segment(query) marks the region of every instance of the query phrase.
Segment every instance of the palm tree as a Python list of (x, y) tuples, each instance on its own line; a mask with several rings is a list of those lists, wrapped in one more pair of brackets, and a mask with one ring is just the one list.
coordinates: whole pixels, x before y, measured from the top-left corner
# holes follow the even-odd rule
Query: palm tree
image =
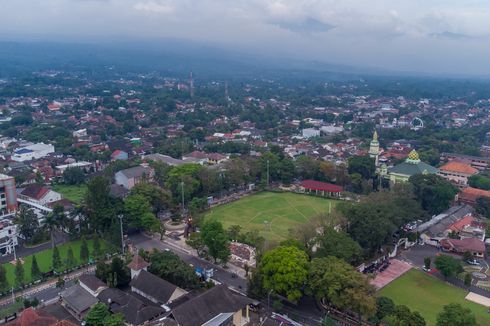
[(59, 227), (63, 227), (66, 226), (67, 222), (67, 218), (65, 214), (62, 206), (56, 205), (53, 209), (53, 211), (46, 215), (44, 222), (44, 226), (45, 230), (49, 232), (51, 239), (52, 247), (53, 249), (55, 245), (54, 240), (54, 231), (56, 231)]

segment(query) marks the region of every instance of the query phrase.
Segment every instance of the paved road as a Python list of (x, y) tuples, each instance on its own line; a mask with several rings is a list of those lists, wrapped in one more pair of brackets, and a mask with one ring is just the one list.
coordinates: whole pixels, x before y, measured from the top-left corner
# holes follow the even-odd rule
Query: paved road
[[(16, 253), (18, 258), (20, 258), (31, 255), (44, 250), (51, 248), (51, 241), (47, 242), (35, 247), (24, 247), (21, 243), (16, 249)], [(69, 241), (69, 235), (65, 233), (55, 232), (54, 236), (54, 240), (56, 245), (62, 244)], [(14, 260), (14, 254), (10, 254), (8, 255), (0, 256), (0, 263), (6, 263), (10, 262)]]
[(169, 250), (175, 253), (184, 261), (194, 266), (209, 269), (214, 268), (214, 274), (213, 279), (232, 287), (243, 293), (246, 293), (247, 280), (239, 276), (235, 277), (232, 277), (232, 273), (225, 269), (201, 258), (193, 256), (192, 254), (169, 242), (163, 242), (153, 238), (150, 238), (145, 235), (140, 233), (141, 234), (131, 235), (129, 238), (134, 245), (138, 248), (142, 248), (146, 250), (151, 250), (155, 248), (161, 250)]

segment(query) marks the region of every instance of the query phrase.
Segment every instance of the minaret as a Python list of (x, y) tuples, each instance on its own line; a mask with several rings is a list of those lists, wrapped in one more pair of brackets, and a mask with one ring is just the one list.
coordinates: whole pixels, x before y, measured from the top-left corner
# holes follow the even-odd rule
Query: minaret
[(190, 75), (189, 83), (190, 93), (190, 97), (193, 98), (194, 96), (194, 85), (193, 74), (191, 70)]
[(379, 162), (378, 162), (380, 150), (379, 145), (378, 136), (377, 131), (374, 131), (373, 138), (371, 142), (370, 141), (369, 155), (370, 157), (375, 159), (375, 165), (378, 166)]

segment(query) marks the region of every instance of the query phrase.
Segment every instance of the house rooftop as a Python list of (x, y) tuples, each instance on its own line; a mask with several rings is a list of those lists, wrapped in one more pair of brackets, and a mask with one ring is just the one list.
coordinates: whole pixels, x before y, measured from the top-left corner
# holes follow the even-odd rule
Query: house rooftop
[(174, 292), (178, 287), (170, 282), (166, 281), (155, 275), (151, 273), (144, 270), (141, 270), (138, 275), (133, 278), (130, 283), (130, 287), (137, 289), (143, 293), (157, 300), (161, 303), (164, 304), (168, 302), (172, 296)]

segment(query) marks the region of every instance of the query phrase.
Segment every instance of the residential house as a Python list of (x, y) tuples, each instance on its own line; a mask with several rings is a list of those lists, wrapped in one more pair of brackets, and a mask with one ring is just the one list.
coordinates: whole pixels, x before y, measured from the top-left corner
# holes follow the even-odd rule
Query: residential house
[(61, 194), (52, 190), (45, 186), (37, 184), (31, 184), (22, 189), (18, 189), (19, 193), (18, 194), (18, 198), (24, 200), (40, 205), (44, 206), (49, 203), (61, 200), (62, 198)]
[(50, 189), (44, 186), (37, 184), (29, 184), (26, 188), (22, 189), (18, 197), (21, 199), (40, 205), (44, 206), (49, 203), (61, 200), (62, 198), (61, 194)]
[(443, 250), (449, 251), (461, 254), (463, 254), (466, 252), (470, 252), (474, 257), (483, 258), (485, 257), (486, 249), (485, 244), (482, 240), (474, 238), (454, 239), (449, 238), (447, 239), (443, 239), (440, 243)]
[(76, 284), (62, 291), (60, 295), (62, 300), (62, 306), (66, 308), (76, 319), (81, 321), (83, 319), (93, 305), (94, 306), (99, 300), (83, 287), (79, 284)]
[(149, 166), (145, 165), (141, 165), (134, 167), (130, 168), (119, 171), (115, 174), (115, 183), (123, 186), (130, 191), (136, 184), (145, 180), (151, 181), (153, 179), (154, 173), (153, 169)]
[(131, 280), (130, 284), (132, 292), (139, 294), (152, 302), (159, 305), (165, 305), (169, 304), (187, 293), (187, 292), (181, 289), (175, 285), (158, 277), (153, 274), (143, 269)]
[(212, 325), (241, 326), (250, 322), (249, 309), (249, 305), (254, 301), (242, 295), (234, 292), (233, 292), (224, 285), (217, 285), (200, 295), (191, 299), (186, 302), (179, 305), (171, 311), (170, 316), (181, 326)]
[(37, 310), (33, 307), (29, 307), (21, 312), (19, 317), (12, 321), (6, 323), (5, 326), (75, 326), (75, 324), (67, 320), (58, 320), (56, 317), (41, 310)]
[(107, 286), (107, 285), (95, 276), (91, 274), (83, 274), (78, 278), (80, 286), (90, 293), (92, 296), (96, 297), (101, 292), (108, 287)]
[(468, 205), (461, 205), (457, 206), (454, 206), (442, 213), (434, 217), (430, 220), (419, 225), (415, 230), (420, 233), (420, 239), (423, 243), (436, 246), (440, 246), (440, 241), (448, 236), (452, 232), (462, 228), (468, 221), (466, 218), (473, 215), (474, 209)]
[(113, 151), (111, 155), (111, 159), (112, 161), (121, 160), (128, 160), (129, 155), (128, 154), (128, 153), (122, 150), (116, 149), (118, 150)]
[(457, 186), (463, 188), (468, 186), (468, 178), (478, 173), (479, 170), (471, 166), (471, 165), (456, 161), (450, 161), (439, 168), (438, 176), (439, 175)]

